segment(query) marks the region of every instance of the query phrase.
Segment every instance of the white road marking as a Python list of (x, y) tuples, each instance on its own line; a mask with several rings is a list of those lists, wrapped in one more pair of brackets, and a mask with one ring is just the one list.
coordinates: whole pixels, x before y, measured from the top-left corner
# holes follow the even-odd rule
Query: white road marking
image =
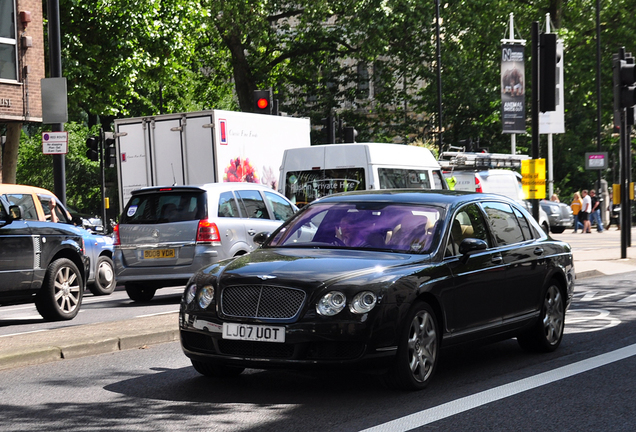
[(139, 315), (135, 317), (137, 318), (147, 317), (154, 316), (170, 314), (178, 312), (178, 308), (177, 310), (162, 312), (150, 314), (144, 315)]
[(623, 348), (581, 361), (530, 377), (459, 399), (369, 428), (360, 432), (385, 432), (408, 431), (498, 400), (502, 399), (548, 384), (610, 364), (636, 355), (636, 343)]

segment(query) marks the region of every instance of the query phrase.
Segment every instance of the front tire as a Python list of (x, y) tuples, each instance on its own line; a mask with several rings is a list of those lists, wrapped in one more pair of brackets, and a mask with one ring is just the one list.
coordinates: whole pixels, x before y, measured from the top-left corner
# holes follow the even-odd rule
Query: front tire
[(387, 373), (385, 380), (388, 385), (395, 388), (406, 390), (420, 390), (425, 388), (432, 379), (438, 363), (440, 344), (440, 333), (435, 313), (429, 304), (422, 302), (416, 302), (412, 307), (407, 317), (406, 324), (400, 337), (397, 354), (394, 363)]
[(154, 296), (157, 288), (152, 288), (148, 286), (140, 284), (134, 283), (126, 283), (125, 286), (126, 291), (130, 299), (137, 302), (149, 302)]
[(69, 258), (59, 258), (51, 263), (48, 267), (43, 282), (43, 284), (35, 299), (35, 304), (38, 311), (45, 320), (52, 321), (72, 320), (78, 313), (82, 302), (84, 287), (82, 276), (77, 267)]
[(243, 372), (245, 368), (233, 366), (229, 366), (214, 362), (204, 362), (195, 360), (191, 360), (194, 369), (202, 375), (209, 377), (220, 378), (227, 378), (234, 377), (239, 375)]
[(95, 296), (110, 295), (114, 290), (116, 286), (116, 283), (114, 271), (114, 266), (112, 260), (106, 256), (99, 256), (96, 266), (95, 282), (89, 285), (89, 289)]
[(565, 313), (565, 303), (563, 294), (559, 287), (555, 281), (551, 281), (544, 295), (540, 318), (533, 328), (517, 337), (519, 345), (525, 350), (535, 352), (552, 352), (556, 350), (561, 343), (564, 331)]

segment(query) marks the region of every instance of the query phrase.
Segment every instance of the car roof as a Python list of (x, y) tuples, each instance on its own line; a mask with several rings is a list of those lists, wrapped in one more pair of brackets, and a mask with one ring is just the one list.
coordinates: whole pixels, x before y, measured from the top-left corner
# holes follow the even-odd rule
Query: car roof
[(34, 186), (29, 185), (9, 184), (0, 184), (0, 194), (15, 193), (28, 193), (45, 194), (53, 196), (55, 195), (52, 192), (46, 189)]
[(222, 182), (220, 183), (210, 183), (195, 185), (174, 185), (154, 186), (146, 187), (132, 191), (133, 195), (144, 193), (148, 193), (160, 191), (164, 192), (175, 191), (194, 191), (198, 190), (201, 191), (205, 190), (210, 191), (221, 191), (243, 189), (255, 189), (271, 191), (278, 193), (277, 191), (269, 186), (257, 183), (239, 182)]
[(411, 203), (432, 204), (448, 207), (459, 205), (466, 202), (490, 200), (505, 201), (511, 203), (516, 202), (502, 195), (462, 191), (442, 190), (402, 189), (385, 189), (380, 190), (348, 192), (338, 194), (330, 195), (313, 202), (316, 203), (357, 202), (366, 202), (370, 201), (377, 202)]

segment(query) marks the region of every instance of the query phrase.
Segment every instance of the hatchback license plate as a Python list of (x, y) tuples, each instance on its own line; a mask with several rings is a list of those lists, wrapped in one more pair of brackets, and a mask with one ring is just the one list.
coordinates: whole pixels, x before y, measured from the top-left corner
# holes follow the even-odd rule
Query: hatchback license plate
[(223, 339), (243, 340), (254, 341), (270, 342), (285, 343), (285, 328), (283, 327), (229, 323), (223, 323), (223, 331), (222, 335)]
[(144, 250), (144, 259), (154, 259), (171, 258), (175, 258), (175, 249), (152, 249), (150, 250)]

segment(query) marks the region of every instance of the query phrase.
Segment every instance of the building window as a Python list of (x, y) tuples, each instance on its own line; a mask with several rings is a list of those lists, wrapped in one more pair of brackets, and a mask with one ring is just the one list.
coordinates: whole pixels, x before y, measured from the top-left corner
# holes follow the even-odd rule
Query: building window
[(357, 76), (358, 80), (357, 87), (357, 95), (358, 99), (368, 99), (370, 94), (369, 87), (369, 74), (368, 67), (366, 62), (360, 62), (357, 66)]
[(0, 80), (17, 80), (18, 75), (17, 72), (17, 42), (16, 23), (15, 2), (12, 0), (0, 0)]

